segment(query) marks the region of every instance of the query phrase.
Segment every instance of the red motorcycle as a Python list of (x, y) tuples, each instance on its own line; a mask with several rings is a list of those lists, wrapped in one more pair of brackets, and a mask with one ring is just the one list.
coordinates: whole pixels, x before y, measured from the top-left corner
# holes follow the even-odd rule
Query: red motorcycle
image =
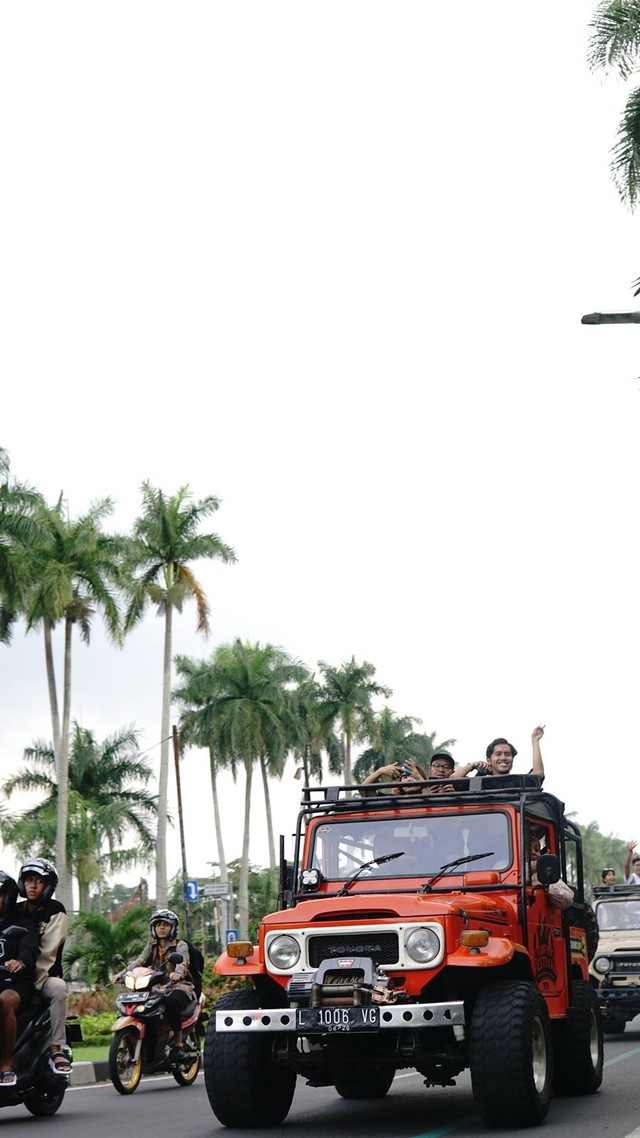
[[(116, 998), (116, 1008), (121, 1014), (110, 1029), (114, 1033), (109, 1052), (109, 1076), (116, 1090), (123, 1095), (132, 1094), (136, 1089), (142, 1076), (164, 1071), (170, 1073), (180, 1086), (189, 1086), (195, 1081), (200, 1067), (204, 1023), (207, 1017), (203, 1011), (204, 999), (203, 993), (184, 1009), (182, 1020), (183, 1041), (179, 1059), (172, 1056), (174, 1034), (166, 1018), (164, 995), (166, 983), (165, 973), (144, 966), (124, 971), (121, 982), (126, 990)], [(174, 964), (182, 963), (182, 954), (173, 953), (167, 958)], [(123, 957), (114, 957), (112, 963), (117, 967), (124, 965)]]

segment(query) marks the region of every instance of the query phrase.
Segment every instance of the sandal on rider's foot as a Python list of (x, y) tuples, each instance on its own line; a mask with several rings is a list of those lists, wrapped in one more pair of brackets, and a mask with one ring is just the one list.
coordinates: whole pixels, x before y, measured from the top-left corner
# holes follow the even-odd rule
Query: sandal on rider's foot
[(52, 1072), (58, 1076), (69, 1077), (72, 1073), (72, 1066), (67, 1055), (62, 1051), (56, 1051), (49, 1054), (48, 1064)]
[(15, 1072), (10, 1069), (0, 1071), (0, 1087), (8, 1087), (15, 1086), (17, 1082), (17, 1078)]

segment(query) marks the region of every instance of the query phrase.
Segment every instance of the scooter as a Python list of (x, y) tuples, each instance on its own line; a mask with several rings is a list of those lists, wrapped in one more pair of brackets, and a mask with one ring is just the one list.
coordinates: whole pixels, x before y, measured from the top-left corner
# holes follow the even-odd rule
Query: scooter
[[(180, 1086), (190, 1086), (197, 1077), (201, 1061), (201, 1049), (206, 1015), (203, 1011), (204, 995), (190, 1002), (184, 1010), (182, 1018), (183, 1040), (180, 1059), (172, 1058), (171, 1049), (174, 1034), (166, 1018), (164, 995), (166, 982), (165, 972), (145, 967), (136, 967), (123, 973), (122, 980), (125, 990), (116, 998), (116, 1008), (121, 1014), (110, 1029), (114, 1033), (109, 1052), (109, 1076), (116, 1090), (123, 1095), (133, 1094), (142, 1076), (164, 1071), (169, 1072)], [(172, 963), (181, 963), (183, 958), (180, 953), (171, 953), (168, 958)], [(121, 955), (111, 960), (115, 968), (125, 965)]]
[[(55, 1114), (62, 1104), (70, 1079), (70, 1075), (54, 1074), (49, 1066), (50, 1018), (48, 1004), (34, 1001), (18, 1018), (16, 1042), (12, 1061), (17, 1080), (15, 1086), (0, 1086), (0, 1107), (23, 1104), (33, 1116), (47, 1116)], [(82, 1042), (81, 1027), (77, 1021), (67, 1025), (67, 1041)], [(7, 972), (1, 965), (0, 975)]]

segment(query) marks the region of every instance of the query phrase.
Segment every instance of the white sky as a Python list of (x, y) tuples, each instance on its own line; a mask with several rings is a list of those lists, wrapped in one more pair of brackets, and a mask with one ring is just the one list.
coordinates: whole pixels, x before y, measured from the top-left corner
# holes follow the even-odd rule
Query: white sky
[[(200, 657), (234, 636), (279, 644), (308, 664), (366, 658), (394, 691), (391, 708), (423, 719), (423, 729), (456, 739), (459, 762), (479, 756), (495, 734), (512, 737), (528, 770), (530, 728), (544, 722), (547, 784), (584, 821), (624, 837), (638, 836), (634, 785), (640, 739), (638, 718), (640, 327), (581, 327), (582, 312), (637, 308), (629, 284), (640, 275), (639, 223), (621, 205), (609, 176), (609, 154), (626, 94), (622, 84), (589, 74), (586, 63), (587, 26), (596, 2), (514, 4), (512, 0), (446, 5), (349, 0), (170, 4), (117, 2), (6, 4), (0, 11), (0, 152), (0, 270), (2, 410), (0, 444), (9, 449), (14, 472), (54, 499), (63, 489), (74, 516), (108, 493), (118, 502), (113, 527), (131, 526), (144, 478), (172, 493), (182, 484), (223, 499), (214, 527), (238, 551), (238, 566), (195, 566), (213, 605), (213, 635), (206, 644), (196, 635), (193, 609), (177, 622), (175, 650)], [(161, 623), (152, 615), (119, 653), (97, 631), (91, 649), (75, 646), (74, 716), (101, 736), (134, 721), (149, 748), (160, 739)], [(18, 630), (11, 649), (1, 648), (0, 776), (16, 769), (26, 744), (50, 733), (42, 644)], [(189, 874), (204, 874), (215, 853), (206, 756), (193, 752), (183, 760)], [(275, 798), (277, 831), (293, 829), (300, 788), (289, 771)], [(225, 810), (227, 857), (239, 856), (242, 790), (229, 787)], [(252, 859), (266, 863), (260, 788), (255, 795)], [(169, 870), (180, 865), (177, 826)]]

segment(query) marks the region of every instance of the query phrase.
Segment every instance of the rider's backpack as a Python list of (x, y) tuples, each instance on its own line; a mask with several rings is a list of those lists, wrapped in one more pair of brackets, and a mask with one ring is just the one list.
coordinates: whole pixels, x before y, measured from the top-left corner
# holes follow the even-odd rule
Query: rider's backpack
[(189, 950), (189, 969), (194, 985), (197, 997), (200, 996), (202, 989), (202, 973), (204, 966), (204, 957), (200, 949), (194, 945), (191, 941), (187, 940), (186, 943)]

